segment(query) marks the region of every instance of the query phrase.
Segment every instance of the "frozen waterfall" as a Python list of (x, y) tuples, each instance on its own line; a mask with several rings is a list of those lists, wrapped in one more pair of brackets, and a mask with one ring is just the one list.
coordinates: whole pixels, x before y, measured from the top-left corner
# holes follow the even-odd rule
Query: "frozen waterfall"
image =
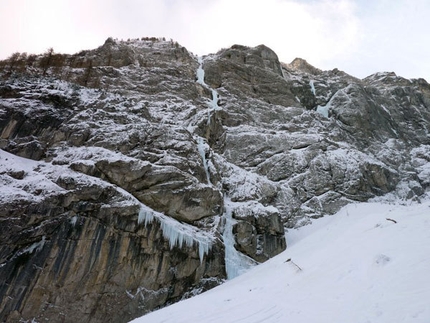
[(227, 279), (232, 279), (242, 274), (255, 265), (257, 263), (253, 260), (235, 249), (235, 240), (234, 236), (233, 231), (234, 220), (232, 216), (232, 207), (234, 203), (227, 199), (225, 199), (225, 224), (223, 236), (224, 243), (225, 249), (225, 262), (227, 277)]
[(218, 104), (219, 99), (219, 95), (217, 91), (215, 89), (211, 89), (205, 82), (204, 80), (205, 76), (205, 72), (203, 68), (203, 58), (199, 55), (198, 60), (199, 65), (197, 71), (196, 70), (197, 83), (201, 84), (204, 87), (211, 90), (212, 96), (212, 101), (211, 99), (208, 103), (209, 110), (208, 108), (208, 118), (207, 125), (208, 123), (209, 125), (210, 121), (211, 112), (215, 110), (221, 110), (221, 109)]
[(203, 66), (203, 60), (201, 56), (199, 56), (198, 59), (199, 66), (196, 73), (197, 79), (197, 83), (198, 83), (206, 87), (208, 87), (207, 86), (204, 81), (205, 71), (204, 73)]

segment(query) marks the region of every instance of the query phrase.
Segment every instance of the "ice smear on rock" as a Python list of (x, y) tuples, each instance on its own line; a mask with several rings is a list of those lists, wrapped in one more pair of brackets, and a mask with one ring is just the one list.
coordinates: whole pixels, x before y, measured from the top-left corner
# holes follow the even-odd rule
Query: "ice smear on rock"
[(210, 122), (210, 119), (211, 111), (217, 110), (221, 110), (221, 109), (218, 104), (219, 98), (218, 92), (214, 89), (212, 89), (206, 84), (204, 80), (205, 74), (203, 67), (203, 58), (199, 55), (198, 60), (199, 66), (196, 72), (197, 82), (206, 88), (211, 90), (212, 94), (212, 100), (208, 102), (209, 109), (208, 110), (208, 119), (207, 124), (211, 123)]
[(23, 253), (30, 253), (30, 254), (34, 252), (34, 250), (38, 251), (42, 250), (44, 246), (46, 241), (46, 237), (44, 235), (41, 240), (41, 241), (33, 243), (32, 245), (23, 250)]
[(329, 107), (328, 105), (324, 106), (321, 106), (319, 104), (316, 110), (318, 113), (327, 118), (328, 118), (329, 114), (329, 112), (328, 114)]
[(193, 227), (182, 223), (161, 213), (155, 211), (141, 203), (138, 219), (138, 224), (144, 223), (145, 227), (156, 219), (160, 224), (164, 238), (168, 240), (171, 249), (176, 246), (182, 248), (183, 246), (192, 247), (197, 244), (199, 248), (199, 256), (201, 263), (205, 255), (209, 252), (214, 238), (210, 235), (204, 232), (200, 231)]
[(212, 90), (212, 101), (210, 103), (211, 108), (214, 110), (219, 110), (221, 109), (218, 105), (219, 96), (217, 91), (213, 89)]
[(198, 150), (200, 155), (202, 159), (203, 166), (206, 174), (207, 182), (209, 184), (211, 183), (210, 179), (210, 175), (208, 169), (208, 165), (206, 157), (206, 149), (204, 140), (200, 137), (199, 136), (197, 140), (198, 146)]
[(316, 92), (314, 84), (314, 80), (311, 80), (309, 83), (309, 85), (311, 89), (311, 91), (314, 96), (316, 96)]

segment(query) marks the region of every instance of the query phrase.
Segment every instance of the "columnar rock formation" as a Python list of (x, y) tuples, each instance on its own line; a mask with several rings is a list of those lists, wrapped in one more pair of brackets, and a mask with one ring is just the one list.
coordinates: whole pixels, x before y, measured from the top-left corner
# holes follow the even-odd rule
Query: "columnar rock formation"
[(283, 65), (272, 50), (263, 45), (252, 48), (239, 45), (199, 58), (175, 42), (152, 39), (121, 41), (108, 39), (102, 47), (72, 55), (35, 56), (31, 63), (2, 61), (0, 93), (0, 222), (0, 320), (10, 322), (24, 320), (74, 322), (77, 318), (84, 322), (122, 322), (216, 286), (225, 279), (256, 263), (264, 261), (286, 249), (284, 228), (306, 224), (312, 218), (333, 213), (346, 204), (378, 197), (417, 200), (429, 188), (430, 175), (426, 166), (430, 161), (430, 87), (424, 79), (407, 80), (392, 73), (378, 73), (360, 80), (338, 70), (321, 71), (300, 58)]

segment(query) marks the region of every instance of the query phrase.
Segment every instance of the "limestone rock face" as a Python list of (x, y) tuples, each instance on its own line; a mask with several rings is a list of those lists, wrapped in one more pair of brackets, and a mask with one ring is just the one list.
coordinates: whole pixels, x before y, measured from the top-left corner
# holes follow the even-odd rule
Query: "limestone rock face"
[[(104, 181), (76, 174), (59, 167), (54, 177), (43, 171), (38, 172), (41, 183), (54, 181), (57, 185), (44, 192), (31, 192), (31, 186), (26, 190), (39, 198), (30, 199), (3, 200), (1, 216), (1, 281), (1, 319), (8, 321), (29, 317), (39, 320), (73, 322), (78, 317), (85, 322), (127, 321), (144, 314), (163, 304), (179, 301), (185, 294), (197, 289), (205, 290), (218, 284), (224, 277), (223, 246), (212, 236), (204, 236), (180, 247), (167, 238), (161, 227), (169, 224), (164, 221), (138, 220), (142, 210), (138, 200)], [(18, 176), (8, 184), (14, 187), (31, 175), (32, 170), (22, 178)], [(201, 243), (212, 244), (203, 255), (198, 251)], [(34, 162), (33, 167), (50, 168), (49, 164)], [(16, 161), (9, 155), (1, 155), (12, 161)]]
[(318, 75), (322, 73), (322, 71), (308, 63), (305, 59), (297, 58), (292, 61), (292, 62), (288, 64), (284, 64), (284, 67), (291, 70), (300, 72), (304, 72), (311, 75)]
[(284, 228), (277, 209), (269, 207), (263, 207), (260, 203), (251, 203), (239, 206), (233, 210), (233, 218), (237, 220), (234, 231), (237, 235), (237, 241), (238, 249), (252, 258), (260, 262), (266, 261), (274, 255), (283, 251), (286, 247), (284, 236)]
[(222, 211), (223, 200), (220, 191), (208, 185), (202, 185), (195, 177), (172, 166), (156, 166), (149, 163), (119, 160), (113, 161), (101, 160), (94, 165), (102, 177), (131, 193), (142, 202), (152, 208), (174, 218), (187, 222), (193, 222), (200, 219), (211, 216), (219, 215)]
[(276, 54), (270, 49), (263, 45), (253, 48), (237, 45), (228, 49), (222, 50), (213, 58), (208, 58), (203, 65), (205, 72), (205, 82), (213, 88), (225, 88), (228, 92), (242, 96), (246, 95), (254, 98), (258, 98), (272, 104), (289, 105), (297, 105), (289, 87), (285, 86), (281, 65)]
[(0, 321), (107, 322), (126, 322), (138, 316), (214, 287), (227, 278), (226, 263), (236, 265), (225, 250), (232, 246), (251, 264), (265, 261), (286, 249), (285, 228), (304, 225), (312, 219), (336, 212), (347, 203), (374, 199), (418, 199), (429, 192), (430, 182), (430, 85), (424, 80), (407, 80), (392, 73), (378, 73), (360, 80), (338, 70), (322, 71), (299, 58), (288, 64), (281, 63), (275, 53), (264, 45), (253, 48), (239, 45), (199, 58), (175, 42), (151, 38), (123, 41), (109, 39), (101, 47), (71, 55), (53, 55), (48, 66), (46, 54), (37, 56), (30, 67), (21, 61), (19, 71), (7, 61), (0, 62), (0, 283)]

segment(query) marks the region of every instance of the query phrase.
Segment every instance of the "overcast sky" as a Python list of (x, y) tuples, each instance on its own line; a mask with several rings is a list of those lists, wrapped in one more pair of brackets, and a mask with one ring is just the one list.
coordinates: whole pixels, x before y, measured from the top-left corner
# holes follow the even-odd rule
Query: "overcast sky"
[(122, 39), (150, 36), (172, 38), (195, 54), (204, 55), (235, 44), (253, 46), (264, 44), (272, 48), (283, 62), (289, 63), (296, 57), (304, 58), (313, 65), (324, 70), (338, 68), (352, 75), (362, 78), (378, 71), (394, 71), (399, 75), (409, 78), (423, 77), (430, 82), (430, 0), (425, 0), (0, 0), (0, 60), (15, 52), (41, 53), (51, 46), (56, 52), (73, 53), (83, 49), (91, 49), (102, 45), (109, 36)]

